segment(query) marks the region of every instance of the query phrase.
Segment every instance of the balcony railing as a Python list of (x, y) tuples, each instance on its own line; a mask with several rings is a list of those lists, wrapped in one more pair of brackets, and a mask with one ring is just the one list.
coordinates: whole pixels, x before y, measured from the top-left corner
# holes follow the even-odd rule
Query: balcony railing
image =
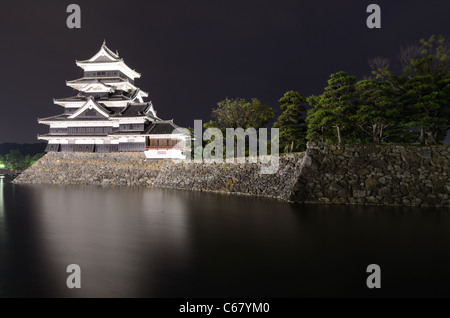
[(146, 150), (157, 149), (162, 149), (167, 150), (172, 149), (181, 150), (185, 150), (189, 149), (187, 147), (173, 146), (146, 146)]

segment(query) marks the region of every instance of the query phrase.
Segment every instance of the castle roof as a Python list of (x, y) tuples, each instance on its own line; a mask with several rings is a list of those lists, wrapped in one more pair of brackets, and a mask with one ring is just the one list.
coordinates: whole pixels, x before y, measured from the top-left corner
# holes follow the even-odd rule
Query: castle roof
[(104, 41), (99, 51), (91, 58), (86, 60), (76, 61), (77, 65), (82, 68), (86, 71), (103, 70), (119, 70), (126, 75), (133, 79), (138, 78), (142, 75), (127, 66), (122, 58), (120, 58), (117, 52), (115, 53), (107, 47)]
[(117, 52), (115, 53), (106, 46), (106, 41), (104, 41), (100, 49), (94, 56), (89, 59), (80, 61), (76, 61), (80, 63), (86, 63), (111, 62), (124, 61), (119, 56)]
[(173, 123), (173, 120), (164, 121), (160, 120), (162, 121), (156, 121), (151, 124), (144, 132), (144, 134), (150, 134), (148, 135), (156, 134), (154, 135), (161, 134), (171, 134), (175, 129), (180, 128), (179, 126)]

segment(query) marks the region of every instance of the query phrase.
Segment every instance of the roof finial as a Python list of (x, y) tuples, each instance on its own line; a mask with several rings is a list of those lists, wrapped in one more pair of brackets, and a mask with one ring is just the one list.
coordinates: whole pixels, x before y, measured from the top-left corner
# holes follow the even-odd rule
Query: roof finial
[(102, 46), (106, 46), (106, 39), (104, 39)]

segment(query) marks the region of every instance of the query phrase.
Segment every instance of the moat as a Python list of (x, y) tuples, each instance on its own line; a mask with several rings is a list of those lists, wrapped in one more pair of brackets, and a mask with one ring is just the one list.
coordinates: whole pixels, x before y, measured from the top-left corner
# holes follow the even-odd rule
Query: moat
[[(74, 185), (15, 185), (2, 181), (0, 183), (0, 297), (18, 296), (59, 297), (248, 297), (369, 296), (449, 296), (450, 272), (450, 215), (447, 208), (307, 205), (286, 203), (274, 199), (179, 190), (136, 187), (109, 187)], [(380, 265), (382, 272), (382, 289), (370, 291), (366, 286), (366, 266), (374, 263)], [(82, 289), (72, 290), (66, 287), (66, 269), (69, 264), (78, 264), (81, 268)]]

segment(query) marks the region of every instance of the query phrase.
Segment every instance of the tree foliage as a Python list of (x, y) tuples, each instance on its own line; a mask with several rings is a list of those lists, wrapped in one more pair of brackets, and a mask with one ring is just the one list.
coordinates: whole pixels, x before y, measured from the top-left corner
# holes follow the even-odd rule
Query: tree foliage
[(443, 141), (450, 125), (450, 48), (443, 36), (437, 37), (433, 35), (427, 40), (421, 39), (419, 44), (401, 48), (400, 57), (403, 68), (401, 74), (397, 75), (391, 72), (387, 66), (374, 65), (373, 73), (378, 80), (383, 80), (391, 83), (398, 93), (396, 108), (402, 108), (403, 118), (403, 125), (413, 131), (420, 131), (416, 138), (412, 133), (409, 142), (418, 141), (425, 144), (437, 144)]
[(37, 154), (32, 156), (30, 155), (23, 156), (23, 154), (18, 150), (12, 150), (4, 156), (0, 156), (0, 165), (1, 169), (8, 170), (25, 170), (28, 168), (43, 156), (43, 154)]
[(274, 128), (279, 128), (279, 132), (280, 144), (284, 149), (292, 151), (303, 151), (306, 147), (306, 133), (307, 127), (303, 117), (306, 110), (305, 106), (306, 100), (299, 92), (293, 91), (287, 91), (279, 101), (282, 113), (274, 124)]
[[(282, 113), (273, 126), (280, 129), (281, 149), (302, 150), (307, 140), (335, 143), (412, 143), (435, 144), (442, 143), (450, 127), (450, 44), (442, 37), (431, 36), (428, 40), (422, 39), (418, 44), (402, 48), (400, 52), (401, 70), (396, 72), (391, 71), (391, 62), (387, 59), (379, 57), (370, 61), (373, 76), (359, 81), (354, 77), (345, 72), (331, 74), (323, 93), (305, 98), (297, 91), (289, 91), (279, 100)], [(218, 103), (218, 108), (213, 110), (214, 121), (205, 124), (204, 127), (216, 127), (221, 129), (241, 127), (245, 129), (251, 127), (257, 128), (262, 127), (274, 117), (274, 110), (255, 98), (250, 101), (243, 99), (227, 99)], [(307, 115), (305, 120), (303, 114), (307, 108)]]
[(355, 87), (357, 95), (357, 106), (355, 114), (349, 118), (361, 129), (363, 134), (360, 139), (365, 140), (367, 136), (367, 142), (380, 143), (389, 140), (394, 140), (396, 131), (401, 119), (401, 112), (399, 108), (395, 107), (395, 92), (393, 86), (390, 82), (370, 80), (363, 80), (356, 83)]
[[(241, 128), (245, 130), (252, 128), (257, 130), (264, 127), (268, 122), (274, 118), (276, 112), (271, 107), (262, 103), (258, 98), (253, 98), (249, 101), (242, 98), (227, 98), (217, 103), (218, 107), (212, 110), (212, 118), (214, 119), (203, 125), (206, 128), (219, 128), (225, 136), (227, 128), (233, 128), (234, 129)], [(237, 138), (235, 135), (234, 153), (237, 157)], [(245, 156), (249, 155), (249, 144), (245, 143)], [(226, 140), (224, 137), (223, 143), (224, 157), (226, 153)], [(213, 140), (207, 140), (204, 146), (208, 145)], [(248, 135), (245, 139), (249, 141)]]
[(443, 37), (432, 36), (427, 40), (422, 39), (418, 45), (402, 48), (400, 56), (402, 67), (400, 74), (396, 74), (390, 70), (391, 64), (387, 59), (377, 58), (370, 61), (375, 78), (358, 81), (353, 77), (344, 72), (332, 74), (324, 91), (320, 96), (308, 96), (307, 100), (310, 107), (306, 120), (308, 124), (307, 140), (355, 143), (372, 142), (376, 143), (391, 142), (435, 144), (442, 143), (450, 126), (450, 47)]
[[(350, 117), (355, 111), (355, 99), (356, 95), (355, 90), (356, 77), (352, 76), (345, 72), (339, 72), (331, 75), (323, 94), (319, 96), (310, 97), (308, 100), (309, 103), (314, 104), (314, 110), (308, 113), (307, 120), (310, 126), (308, 128), (310, 137), (316, 135), (319, 129), (323, 138), (325, 130), (335, 129), (337, 142), (341, 144), (343, 140), (343, 134), (348, 133), (345, 138), (349, 143), (351, 136), (352, 124)], [(333, 137), (328, 132), (327, 137)]]
[(439, 79), (430, 75), (419, 75), (408, 79), (404, 86), (405, 92), (403, 99), (404, 105), (410, 109), (410, 120), (409, 127), (416, 127), (420, 130), (419, 141), (426, 144), (436, 144), (442, 142), (444, 138), (450, 122), (448, 116), (448, 110), (450, 77), (443, 79)]
[(212, 117), (216, 120), (203, 124), (207, 128), (219, 128), (224, 131), (227, 128), (241, 128), (245, 129), (253, 127), (253, 128), (258, 129), (264, 127), (268, 122), (274, 118), (275, 112), (271, 107), (262, 103), (258, 98), (253, 98), (249, 101), (242, 98), (235, 98), (233, 99), (227, 98), (224, 100), (217, 103), (218, 107), (212, 110)]
[(334, 142), (333, 138), (334, 136), (328, 126), (326, 121), (324, 119), (329, 116), (329, 112), (324, 104), (322, 95), (317, 96), (313, 95), (307, 98), (307, 102), (311, 107), (307, 112), (307, 116), (305, 120), (307, 123), (307, 140), (314, 140), (323, 142), (327, 141)]

